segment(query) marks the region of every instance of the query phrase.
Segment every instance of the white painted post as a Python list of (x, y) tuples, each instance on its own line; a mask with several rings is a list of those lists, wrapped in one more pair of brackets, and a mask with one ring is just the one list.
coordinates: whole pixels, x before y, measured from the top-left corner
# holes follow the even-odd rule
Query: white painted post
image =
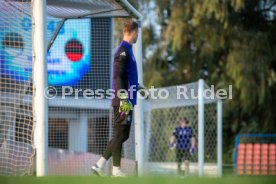
[(204, 94), (203, 96), (204, 90), (204, 80), (202, 79), (200, 79), (198, 83), (198, 171), (199, 176), (203, 176), (204, 174)]
[(223, 150), (222, 139), (222, 130), (223, 114), (223, 110), (222, 101), (219, 99), (218, 98), (217, 105), (217, 168), (218, 176), (221, 177), (222, 175), (222, 163), (223, 161), (222, 156)]
[[(135, 107), (134, 113), (135, 133), (135, 155), (138, 166), (138, 176), (142, 176), (144, 171), (144, 126), (143, 107), (143, 102), (141, 99), (137, 98), (137, 104)], [(138, 72), (138, 79), (140, 84), (143, 84), (142, 60), (142, 35), (141, 26), (141, 22), (139, 19), (138, 24), (139, 24), (138, 33), (139, 36), (136, 44), (135, 44), (133, 49), (137, 64)]]
[(33, 8), (32, 12), (33, 30), (32, 40), (33, 46), (33, 62), (34, 60), (33, 69), (33, 109), (35, 129), (35, 135), (36, 157), (36, 172), (37, 176), (46, 176), (48, 173), (48, 101), (44, 95), (44, 91), (48, 84), (48, 77), (47, 68), (46, 53), (47, 49), (46, 38), (46, 27), (45, 23), (46, 15), (46, 0), (33, 0)]

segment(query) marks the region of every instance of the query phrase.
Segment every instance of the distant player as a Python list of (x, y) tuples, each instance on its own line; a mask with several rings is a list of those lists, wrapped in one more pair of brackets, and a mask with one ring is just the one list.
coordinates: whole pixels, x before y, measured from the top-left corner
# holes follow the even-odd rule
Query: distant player
[(175, 147), (176, 151), (177, 171), (179, 175), (182, 175), (181, 169), (181, 165), (184, 159), (185, 169), (185, 175), (186, 177), (189, 173), (189, 161), (191, 158), (191, 153), (192, 155), (195, 151), (195, 137), (192, 129), (189, 125), (189, 122), (187, 118), (185, 118), (180, 121), (180, 125), (177, 127), (175, 129), (171, 138), (170, 139), (170, 147), (173, 148)]
[(117, 49), (115, 53), (113, 67), (113, 88), (115, 91), (115, 97), (112, 101), (112, 104), (114, 112), (114, 120), (115, 126), (113, 138), (110, 140), (104, 153), (95, 165), (91, 168), (94, 173), (100, 176), (104, 175), (103, 174), (103, 168), (107, 160), (112, 156), (113, 157), (113, 161), (112, 176), (125, 176), (120, 167), (122, 149), (122, 145), (129, 137), (130, 129), (132, 120), (133, 108), (136, 104), (138, 85), (138, 75), (136, 61), (132, 49), (132, 44), (136, 43), (138, 36), (138, 24), (134, 21), (130, 20), (125, 22), (123, 29), (123, 33), (124, 35), (123, 40)]

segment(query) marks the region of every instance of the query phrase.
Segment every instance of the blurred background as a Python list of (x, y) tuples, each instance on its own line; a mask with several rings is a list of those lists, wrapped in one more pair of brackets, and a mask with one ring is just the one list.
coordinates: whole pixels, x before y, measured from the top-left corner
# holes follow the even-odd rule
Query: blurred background
[(233, 88), (233, 99), (224, 101), (223, 124), (223, 161), (225, 165), (232, 164), (234, 148), (236, 134), (245, 133), (276, 133), (276, 115), (275, 111), (276, 97), (276, 72), (276, 0), (216, 0), (209, 1), (189, 0), (140, 0), (139, 2), (135, 1), (129, 1), (141, 11), (143, 15), (143, 61), (144, 83), (146, 87), (155, 86), (155, 87), (176, 85), (190, 82), (198, 80), (200, 72), (203, 68), (209, 72), (205, 82), (209, 85), (214, 85), (216, 89), (227, 89), (230, 84)]

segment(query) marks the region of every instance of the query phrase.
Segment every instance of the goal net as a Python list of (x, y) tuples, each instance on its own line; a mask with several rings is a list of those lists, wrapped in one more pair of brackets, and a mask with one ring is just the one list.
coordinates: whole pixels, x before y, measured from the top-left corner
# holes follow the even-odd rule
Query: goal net
[[(91, 174), (90, 168), (97, 160), (103, 152), (113, 133), (113, 111), (110, 100), (106, 98), (104, 91), (111, 89), (111, 79), (113, 56), (114, 24), (113, 17), (133, 17), (126, 1), (106, 0), (47, 0), (46, 13), (46, 46), (48, 46), (47, 55), (48, 86), (45, 90), (45, 95), (48, 100), (48, 175), (86, 175)], [(0, 125), (0, 175), (32, 175), (35, 171), (35, 152), (34, 133), (36, 126), (33, 114), (37, 109), (33, 109), (33, 63), (35, 55), (33, 49), (32, 34), (36, 31), (34, 27), (35, 23), (32, 17), (33, 0), (0, 0)], [(124, 146), (122, 165), (123, 170), (130, 174), (134, 174), (136, 169), (134, 142), (133, 137)], [(111, 161), (106, 168), (107, 174), (111, 167)], [(95, 90), (101, 90), (98, 94)], [(134, 126), (131, 131), (134, 133)]]
[[(168, 91), (169, 96), (165, 99), (160, 98), (156, 99), (149, 99), (145, 104), (145, 111), (144, 115), (145, 121), (145, 168), (145, 173), (152, 175), (176, 175), (177, 171), (176, 154), (174, 149), (170, 149), (169, 144), (170, 137), (173, 136), (173, 132), (176, 127), (180, 125), (180, 120), (186, 117), (189, 121), (189, 125), (192, 129), (195, 135), (197, 152), (191, 156), (190, 163), (190, 175), (198, 175), (199, 169), (198, 161), (199, 161), (198, 149), (199, 141), (201, 141), (198, 134), (199, 124), (198, 94), (199, 86), (198, 81), (193, 83), (185, 84), (184, 85), (158, 88), (155, 94), (162, 94), (162, 91)], [(217, 143), (217, 98), (204, 98), (204, 164), (203, 168), (206, 175), (218, 175), (217, 148), (218, 144)], [(205, 90), (210, 88), (205, 83)], [(187, 91), (181, 95), (181, 91)], [(182, 168), (184, 171), (184, 164), (182, 164)]]
[(32, 118), (32, 105), (31, 101), (32, 97), (30, 95), (32, 91), (32, 78), (31, 74), (32, 68), (32, 49), (31, 12), (27, 9), (31, 7), (26, 3), (23, 8), (18, 8), (14, 2), (1, 0), (0, 3), (0, 175), (14, 174), (30, 174), (32, 170), (33, 157), (34, 153), (33, 140), (33, 132), (34, 128)]

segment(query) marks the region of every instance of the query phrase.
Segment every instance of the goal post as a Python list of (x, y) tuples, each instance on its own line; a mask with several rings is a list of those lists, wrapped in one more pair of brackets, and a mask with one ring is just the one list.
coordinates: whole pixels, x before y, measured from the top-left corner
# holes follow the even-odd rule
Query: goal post
[[(142, 176), (144, 172), (144, 145), (144, 140), (143, 142), (144, 136), (144, 121), (143, 112), (143, 102), (144, 101), (139, 98), (137, 100), (137, 104), (135, 108), (134, 114), (135, 134), (135, 155), (137, 163), (138, 175)], [(139, 82), (139, 84), (143, 85), (143, 78), (142, 63), (143, 65), (142, 56), (142, 40), (141, 21), (141, 17), (138, 21), (139, 26), (138, 30), (138, 34), (139, 36), (137, 42), (134, 46), (134, 52), (137, 63)]]
[(204, 98), (203, 94), (204, 88), (204, 81), (205, 80), (201, 79), (198, 82), (198, 172), (199, 176), (203, 176), (204, 174)]
[(222, 134), (223, 130), (223, 106), (222, 101), (223, 100), (219, 99), (217, 101), (217, 174), (220, 178), (222, 176), (223, 172), (223, 167), (222, 169), (223, 161), (223, 138)]
[(48, 83), (48, 79), (47, 64), (46, 55), (47, 51), (46, 44), (46, 0), (39, 0), (41, 1), (34, 0), (32, 4), (32, 13), (32, 19), (34, 24), (33, 31), (33, 41), (32, 39), (33, 47), (33, 98), (33, 119), (35, 126), (35, 133), (34, 137), (36, 150), (36, 176), (46, 176), (48, 173), (48, 101), (44, 93), (45, 89), (47, 89)]

